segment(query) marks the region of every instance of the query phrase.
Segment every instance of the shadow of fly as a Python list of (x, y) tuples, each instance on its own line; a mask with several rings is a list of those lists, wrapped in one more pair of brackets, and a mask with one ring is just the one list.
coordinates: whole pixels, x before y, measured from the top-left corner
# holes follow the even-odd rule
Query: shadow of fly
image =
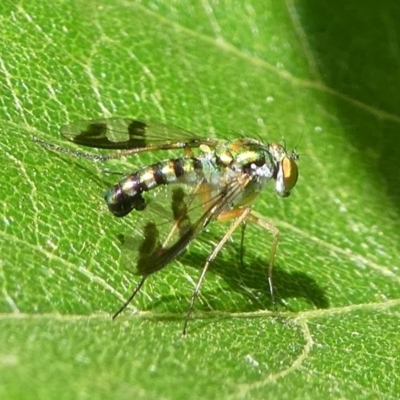
[(288, 153), (284, 146), (273, 143), (264, 143), (248, 137), (227, 141), (198, 137), (187, 131), (162, 124), (132, 119), (115, 118), (74, 122), (61, 128), (61, 134), (70, 141), (80, 145), (117, 151), (108, 155), (99, 155), (66, 149), (36, 139), (43, 147), (81, 157), (102, 161), (150, 151), (181, 149), (181, 157), (162, 160), (127, 175), (105, 193), (105, 200), (111, 213), (117, 217), (124, 217), (133, 212), (135, 216), (135, 230), (124, 242), (122, 252), (122, 264), (134, 274), (139, 275), (141, 279), (128, 299), (114, 315), (113, 320), (126, 308), (139, 291), (148, 277), (175, 260), (200, 233), (213, 221), (230, 221), (229, 227), (208, 256), (193, 292), (183, 326), (183, 335), (185, 335), (194, 304), (210, 264), (239, 225), (244, 227), (247, 222), (253, 223), (270, 232), (273, 236), (268, 267), (268, 281), (273, 303), (276, 308), (272, 280), (273, 265), (279, 238), (278, 229), (252, 210), (252, 204), (270, 180), (274, 183), (277, 194), (282, 197), (288, 197), (298, 179), (297, 156), (295, 151)]

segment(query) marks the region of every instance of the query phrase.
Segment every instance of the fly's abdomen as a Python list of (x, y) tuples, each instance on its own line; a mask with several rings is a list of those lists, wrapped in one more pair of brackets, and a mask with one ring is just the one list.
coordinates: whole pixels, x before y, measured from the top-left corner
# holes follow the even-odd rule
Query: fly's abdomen
[(118, 217), (124, 217), (133, 210), (141, 211), (145, 209), (147, 200), (143, 197), (143, 193), (154, 189), (161, 185), (166, 185), (178, 182), (184, 182), (190, 185), (196, 184), (202, 174), (203, 165), (200, 159), (192, 157), (168, 160), (143, 168), (132, 174), (125, 177), (117, 184), (108, 190), (105, 195), (105, 200), (111, 212)]

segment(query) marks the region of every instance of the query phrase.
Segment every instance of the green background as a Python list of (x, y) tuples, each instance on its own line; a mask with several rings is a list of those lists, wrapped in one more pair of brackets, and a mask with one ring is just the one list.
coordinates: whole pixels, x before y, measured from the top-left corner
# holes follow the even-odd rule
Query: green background
[[(400, 212), (400, 71), (400, 3), (390, 1), (230, 1), (34, 1), (0, 3), (0, 182), (2, 194), (0, 213), (0, 399), (215, 399), (399, 398), (400, 394), (399, 296)], [(281, 230), (274, 278), (283, 324), (273, 314), (266, 281), (266, 267), (272, 237), (251, 225), (246, 231), (244, 268), (237, 264), (240, 232), (224, 248), (206, 278), (186, 340), (180, 334), (189, 299), (206, 256), (227, 226), (211, 226), (184, 256), (150, 279), (129, 309), (113, 323), (110, 319), (138, 280), (119, 266), (120, 250), (118, 237), (134, 229), (134, 214), (119, 221), (107, 211), (102, 194), (118, 177), (101, 172), (105, 168), (128, 172), (161, 156), (153, 154), (104, 165), (47, 151), (31, 141), (32, 137), (75, 148), (61, 140), (59, 126), (77, 120), (112, 116), (145, 118), (180, 126), (201, 135), (231, 138), (243, 134), (298, 147), (300, 175), (298, 183), (289, 199), (280, 199), (269, 186), (254, 207)]]

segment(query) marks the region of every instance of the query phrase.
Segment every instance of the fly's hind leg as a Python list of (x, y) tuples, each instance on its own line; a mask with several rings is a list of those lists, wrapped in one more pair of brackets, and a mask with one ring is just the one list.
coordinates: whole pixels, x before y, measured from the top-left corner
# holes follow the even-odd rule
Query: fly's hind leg
[(147, 278), (147, 275), (144, 276), (143, 275), (140, 281), (135, 288), (132, 294), (112, 317), (113, 321), (124, 309), (128, 308), (127, 307), (136, 295), (140, 290), (142, 286)]

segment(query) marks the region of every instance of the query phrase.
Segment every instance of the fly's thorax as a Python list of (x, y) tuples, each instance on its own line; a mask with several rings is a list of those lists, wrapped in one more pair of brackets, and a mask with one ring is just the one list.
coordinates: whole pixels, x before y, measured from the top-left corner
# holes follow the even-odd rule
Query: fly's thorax
[(296, 162), (298, 155), (294, 152), (288, 154), (285, 147), (274, 143), (268, 144), (264, 144), (253, 139), (240, 139), (234, 141), (223, 143), (216, 148), (216, 156), (217, 164), (225, 166), (237, 171), (241, 171), (253, 178), (253, 182), (262, 188), (269, 179), (276, 179), (275, 189), (278, 194), (283, 197), (289, 196), (298, 179), (298, 170)]
[(241, 172), (253, 177), (268, 180), (275, 177), (277, 173), (277, 165), (273, 156), (269, 151), (268, 147), (260, 142), (253, 139), (241, 139), (225, 143), (216, 148), (216, 156), (217, 164), (225, 166), (237, 172)]
[(268, 145), (269, 152), (272, 156), (277, 167), (277, 172), (275, 177), (276, 181), (275, 189), (278, 194), (283, 197), (287, 197), (290, 195), (290, 191), (293, 189), (297, 182), (298, 176), (298, 169), (296, 161), (299, 157), (295, 151), (292, 151), (289, 155), (285, 147), (277, 144), (272, 143)]
[(265, 147), (259, 142), (253, 139), (240, 139), (222, 143), (216, 147), (215, 154), (218, 165), (231, 166), (234, 164), (238, 166), (243, 166), (252, 163), (259, 165), (263, 164), (265, 161)]

